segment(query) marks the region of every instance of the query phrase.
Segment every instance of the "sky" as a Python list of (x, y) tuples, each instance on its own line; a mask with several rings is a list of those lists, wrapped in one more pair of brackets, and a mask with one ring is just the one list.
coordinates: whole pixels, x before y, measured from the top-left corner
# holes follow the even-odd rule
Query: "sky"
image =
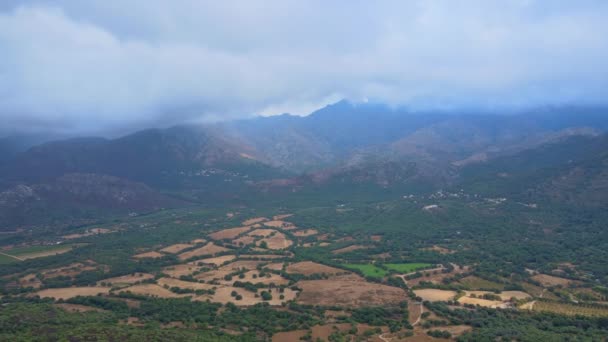
[(286, 113), (304, 115), (336, 100), (371, 101), (413, 108), (489, 108), (493, 110), (567, 104), (603, 105), (608, 103), (608, 1), (452, 0), (393, 1), (323, 0), (206, 1), (194, 0), (140, 0), (118, 1), (96, 0), (4, 0), (0, 2), (0, 132), (29, 132), (48, 131), (85, 134), (102, 134), (192, 122), (203, 122)]

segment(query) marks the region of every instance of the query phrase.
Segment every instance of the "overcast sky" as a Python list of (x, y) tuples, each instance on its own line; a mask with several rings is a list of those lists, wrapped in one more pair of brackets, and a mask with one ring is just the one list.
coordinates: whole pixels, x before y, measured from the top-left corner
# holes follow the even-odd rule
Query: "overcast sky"
[(520, 107), (567, 104), (605, 104), (608, 100), (608, 1), (513, 0), (446, 1), (267, 0), (263, 1), (135, 0), (123, 1), (95, 0), (1, 0), (0, 11), (0, 131), (45, 130), (86, 133), (96, 133), (179, 123), (194, 120), (211, 120), (288, 112), (302, 115), (324, 105), (345, 98), (355, 101), (370, 101), (414, 107), (469, 108)]

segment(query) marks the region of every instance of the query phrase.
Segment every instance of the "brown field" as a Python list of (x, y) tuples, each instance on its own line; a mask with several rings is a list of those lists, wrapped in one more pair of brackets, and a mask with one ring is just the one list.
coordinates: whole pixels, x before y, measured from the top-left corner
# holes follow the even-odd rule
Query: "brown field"
[(192, 244), (201, 244), (207, 242), (207, 240), (200, 238), (196, 239), (193, 240), (189, 242)]
[(543, 286), (548, 287), (561, 285), (562, 286), (569, 286), (573, 281), (568, 279), (549, 275), (543, 274), (538, 274), (531, 277), (534, 280), (542, 284)]
[(263, 223), (264, 226), (278, 228), (282, 228), (286, 227), (289, 228), (293, 228), (294, 226), (292, 223), (280, 220), (271, 220), (273, 221), (268, 221)]
[(319, 246), (322, 247), (326, 247), (330, 245), (330, 243), (326, 242), (323, 242), (319, 243)]
[(41, 287), (42, 286), (42, 282), (36, 277), (36, 274), (32, 273), (33, 274), (28, 274), (24, 276), (19, 279), (19, 285), (22, 287), (31, 287), (35, 289), (37, 289)]
[(478, 298), (473, 298), (468, 296), (464, 296), (460, 298), (459, 297), (458, 302), (464, 304), (468, 304), (477, 305), (485, 307), (494, 308), (505, 307), (505, 304), (501, 301), (497, 301), (489, 300)]
[(531, 297), (528, 293), (521, 291), (502, 291), (502, 292), (498, 294), (502, 299), (504, 301), (508, 301), (512, 298), (514, 298), (518, 300), (530, 298)]
[(211, 242), (202, 247), (183, 253), (178, 255), (179, 260), (186, 260), (194, 257), (208, 255), (214, 255), (223, 252), (229, 251), (229, 249), (216, 245)]
[(421, 289), (419, 290), (413, 290), (416, 296), (420, 297), (424, 300), (433, 302), (438, 301), (448, 301), (454, 299), (457, 293), (454, 291), (443, 290), (431, 289)]
[(382, 240), (382, 236), (380, 235), (373, 235), (369, 238), (373, 241), (377, 242)]
[[(269, 291), (273, 298), (269, 301), (263, 301), (260, 297), (256, 298), (254, 293), (246, 290), (242, 288), (238, 288), (230, 286), (226, 286), (217, 288), (214, 295), (210, 296), (203, 296), (197, 297), (194, 299), (203, 301), (210, 299), (211, 301), (225, 304), (229, 302), (233, 303), (238, 306), (250, 306), (264, 302), (276, 306), (288, 301), (296, 298), (297, 292), (287, 288), (283, 291), (284, 298), (283, 300), (279, 299), (281, 294), (278, 289), (265, 289), (265, 291)], [(235, 291), (243, 297), (242, 300), (236, 300), (231, 295), (231, 291)]]
[(111, 288), (107, 287), (101, 287), (98, 286), (94, 287), (81, 287), (59, 288), (55, 288), (45, 289), (34, 293), (38, 295), (42, 298), (48, 297), (56, 299), (69, 299), (78, 296), (95, 296), (99, 294), (108, 294)]
[(250, 230), (252, 228), (249, 226), (245, 226), (241, 227), (237, 227), (225, 229), (209, 234), (208, 237), (215, 240), (229, 239), (233, 239), (242, 234)]
[(296, 236), (301, 237), (305, 237), (313, 235), (318, 234), (318, 231), (315, 229), (307, 229), (305, 230), (304, 230), (293, 232), (293, 235)]
[[(228, 285), (232, 285), (236, 281), (246, 282), (250, 282), (254, 284), (258, 284), (258, 283), (267, 285), (271, 284), (280, 285), (285, 285), (289, 283), (289, 281), (281, 276), (276, 274), (268, 273), (263, 277), (256, 276), (259, 274), (259, 271), (249, 271), (244, 274), (244, 278), (237, 277), (233, 277), (231, 281), (221, 280), (220, 283)], [(254, 279), (254, 274), (256, 277)]]
[(158, 258), (163, 257), (163, 254), (160, 253), (156, 251), (149, 251), (151, 252), (147, 252), (134, 255), (133, 258), (141, 259), (142, 258)]
[(245, 235), (245, 236), (240, 237), (232, 241), (232, 244), (238, 246), (244, 246), (249, 245), (255, 242), (256, 238), (252, 236), (249, 236)]
[(282, 220), (287, 218), (293, 216), (293, 214), (280, 214), (282, 215), (277, 215), (273, 216), (273, 220)]
[(314, 305), (339, 305), (352, 307), (382, 305), (394, 305), (406, 299), (406, 292), (399, 288), (373, 283), (363, 281), (337, 280), (331, 280), (310, 280), (300, 281), (296, 285), (303, 290), (297, 300), (300, 303)]
[(283, 269), (283, 267), (284, 263), (280, 262), (276, 263), (273, 263), (265, 265), (264, 268), (266, 268), (272, 270), (279, 271)]
[(169, 266), (163, 268), (162, 273), (163, 273), (175, 278), (178, 278), (182, 276), (190, 275), (200, 269), (201, 268), (197, 266), (189, 263), (187, 264), (180, 264)]
[(449, 326), (441, 327), (440, 331), (441, 330), (444, 330), (450, 332), (453, 337), (457, 337), (472, 330), (472, 327), (467, 325), (452, 325), (454, 326)]
[(118, 290), (117, 293), (129, 291), (134, 294), (143, 295), (154, 297), (165, 298), (173, 298), (184, 297), (185, 295), (176, 294), (167, 289), (163, 288), (163, 287), (156, 284), (140, 284)]
[(214, 270), (201, 273), (194, 276), (194, 278), (198, 280), (202, 280), (206, 282), (210, 282), (216, 280), (223, 280), (225, 276), (230, 274), (234, 272), (233, 270), (223, 269), (225, 270)]
[(302, 274), (308, 276), (314, 274), (322, 274), (324, 273), (330, 275), (330, 274), (351, 273), (347, 271), (340, 269), (309, 261), (303, 261), (305, 262), (300, 262), (289, 265), (285, 270), (289, 273), (293, 273)]
[(332, 251), (332, 254), (340, 254), (349, 252), (357, 250), (369, 248), (367, 246), (357, 245), (352, 245), (347, 247), (346, 247), (335, 250)]
[(217, 286), (209, 284), (200, 283), (188, 281), (184, 281), (172, 278), (162, 278), (157, 281), (157, 284), (163, 287), (166, 285), (170, 288), (172, 287), (176, 287), (184, 289), (199, 290), (207, 290), (212, 289)]
[(269, 260), (282, 258), (291, 257), (288, 255), (268, 254), (244, 254), (239, 256), (241, 257), (239, 258), (250, 259)]
[(335, 332), (344, 332), (348, 331), (351, 327), (351, 323), (341, 323), (337, 324), (316, 325), (311, 328), (312, 336), (312, 341), (316, 341), (320, 340), (323, 341), (327, 341), (330, 335)]
[(264, 221), (268, 221), (268, 219), (264, 217), (259, 217), (255, 218), (252, 218), (244, 221), (241, 223), (245, 226), (253, 225), (257, 223), (263, 222)]
[(236, 256), (234, 255), (224, 255), (222, 256), (198, 260), (197, 263), (212, 264), (216, 266), (220, 266), (226, 262), (230, 261), (236, 258)]
[(53, 306), (57, 307), (69, 312), (104, 312), (105, 310), (99, 308), (83, 305), (75, 304), (59, 303), (55, 303), (57, 304), (53, 304)]
[(232, 272), (244, 269), (249, 270), (255, 270), (259, 264), (263, 264), (265, 262), (261, 260), (238, 260), (231, 263), (224, 265), (223, 266), (218, 268), (218, 270), (227, 270)]
[(287, 248), (293, 244), (292, 240), (287, 239), (285, 235), (282, 233), (278, 232), (272, 236), (263, 239), (257, 242), (258, 247), (263, 241), (266, 242), (268, 249), (274, 250), (278, 250)]
[(85, 271), (91, 271), (97, 268), (91, 265), (86, 265), (82, 263), (74, 263), (69, 265), (57, 268), (45, 270), (41, 271), (45, 279), (57, 277), (62, 276), (69, 277), (73, 277)]
[(274, 233), (278, 233), (278, 231), (274, 229), (269, 229), (266, 228), (262, 229), (256, 229), (252, 231), (247, 234), (248, 236), (263, 237), (267, 237)]
[(291, 331), (275, 333), (272, 337), (272, 342), (287, 342), (300, 341), (302, 337), (306, 335), (307, 331), (308, 330), (293, 330), (295, 331)]
[(137, 273), (121, 276), (115, 277), (102, 280), (97, 283), (98, 285), (102, 283), (110, 284), (115, 285), (129, 285), (141, 281), (154, 278), (154, 275), (146, 273)]
[(422, 281), (429, 282), (437, 284), (440, 284), (443, 279), (448, 277), (452, 277), (455, 275), (465, 273), (470, 271), (470, 268), (466, 266), (462, 267), (455, 266), (454, 270), (448, 273), (444, 273), (440, 271), (436, 272), (431, 270), (423, 270), (420, 272), (424, 275), (421, 277), (409, 280), (405, 280), (406, 284), (411, 287), (416, 286)]
[(176, 244), (165, 247), (159, 251), (161, 252), (175, 254), (185, 249), (190, 248), (194, 246), (193, 244)]

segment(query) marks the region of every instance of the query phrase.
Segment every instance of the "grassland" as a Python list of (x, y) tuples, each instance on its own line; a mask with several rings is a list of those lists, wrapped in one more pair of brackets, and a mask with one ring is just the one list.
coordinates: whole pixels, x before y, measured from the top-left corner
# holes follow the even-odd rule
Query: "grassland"
[(387, 275), (388, 273), (389, 272), (379, 267), (372, 264), (344, 264), (343, 266), (350, 269), (360, 271), (364, 276), (369, 277), (383, 277)]
[(18, 262), (19, 260), (15, 258), (5, 254), (0, 254), (0, 264), (7, 264), (15, 262)]
[(431, 264), (425, 263), (400, 263), (398, 264), (384, 264), (384, 266), (390, 270), (392, 270), (403, 273), (408, 273), (412, 272), (432, 266)]
[(79, 244), (63, 244), (59, 245), (42, 245), (23, 247), (11, 249), (3, 252), (2, 259), (0, 259), (0, 263), (4, 263), (1, 261), (12, 257), (13, 255), (12, 261), (4, 262), (5, 263), (17, 261), (20, 259), (29, 259), (42, 257), (65, 253), (81, 245)]

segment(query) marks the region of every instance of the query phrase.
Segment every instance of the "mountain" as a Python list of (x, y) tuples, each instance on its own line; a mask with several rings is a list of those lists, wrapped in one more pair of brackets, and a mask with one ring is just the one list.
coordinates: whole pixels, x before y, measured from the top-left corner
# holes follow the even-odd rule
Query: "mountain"
[[(122, 184), (129, 189), (140, 183), (154, 191), (206, 205), (238, 204), (251, 195), (268, 192), (317, 193), (322, 196), (330, 191), (343, 194), (375, 192), (379, 194), (424, 191), (455, 186), (460, 186), (487, 193), (541, 193), (547, 198), (560, 199), (573, 187), (583, 186), (584, 177), (591, 177), (599, 189), (603, 183), (603, 161), (582, 160), (582, 156), (593, 150), (589, 157), (601, 156), (600, 137), (608, 128), (608, 110), (601, 108), (562, 107), (503, 114), (471, 112), (420, 112), (374, 104), (355, 104), (343, 101), (319, 110), (306, 117), (286, 115), (201, 125), (179, 126), (166, 129), (147, 129), (116, 139), (86, 137), (48, 142), (19, 151), (11, 150), (0, 163), (0, 191), (13, 202), (14, 213), (28, 212), (34, 203), (52, 203), (59, 206), (76, 207), (80, 197), (57, 196), (67, 177), (77, 184), (79, 190), (66, 193), (88, 194), (85, 206), (111, 212), (115, 207), (136, 208), (133, 203), (143, 203), (135, 195), (129, 205), (104, 191), (104, 185), (111, 189), (113, 184)], [(114, 183), (103, 181), (82, 182), (72, 178), (76, 174), (94, 175), (99, 180), (113, 179)], [(580, 164), (578, 169), (568, 169), (574, 165), (562, 162), (565, 155)], [(155, 204), (141, 207), (151, 210), (163, 206)], [(13, 200), (23, 194), (28, 201)], [(545, 188), (532, 188), (541, 183)], [(41, 201), (30, 200), (40, 197)]]
[(100, 216), (124, 214), (131, 212), (146, 212), (168, 207), (182, 206), (187, 203), (160, 194), (146, 185), (107, 175), (73, 173), (63, 175), (49, 182), (28, 185), (20, 184), (0, 192), (0, 230), (12, 230), (33, 225), (49, 225), (61, 223), (81, 224), (96, 219)]
[(156, 129), (145, 130), (117, 139), (109, 140), (101, 138), (81, 138), (52, 142), (34, 147), (16, 156), (0, 168), (0, 174), (5, 183), (34, 182), (42, 182), (49, 181), (68, 173), (90, 173), (110, 175), (144, 183), (161, 188), (177, 188), (190, 185), (198, 182), (195, 178), (206, 172), (217, 174), (228, 173), (235, 174), (240, 172), (242, 177), (272, 176), (276, 171), (256, 159), (254, 151), (233, 141), (229, 141), (203, 127), (176, 127), (164, 130)]
[(554, 201), (572, 205), (597, 206), (608, 207), (608, 135), (604, 134), (599, 136), (573, 136), (567, 137), (510, 155), (499, 157), (486, 162), (468, 165), (461, 170), (458, 186), (472, 192), (479, 193), (490, 196), (513, 197), (522, 201)]

